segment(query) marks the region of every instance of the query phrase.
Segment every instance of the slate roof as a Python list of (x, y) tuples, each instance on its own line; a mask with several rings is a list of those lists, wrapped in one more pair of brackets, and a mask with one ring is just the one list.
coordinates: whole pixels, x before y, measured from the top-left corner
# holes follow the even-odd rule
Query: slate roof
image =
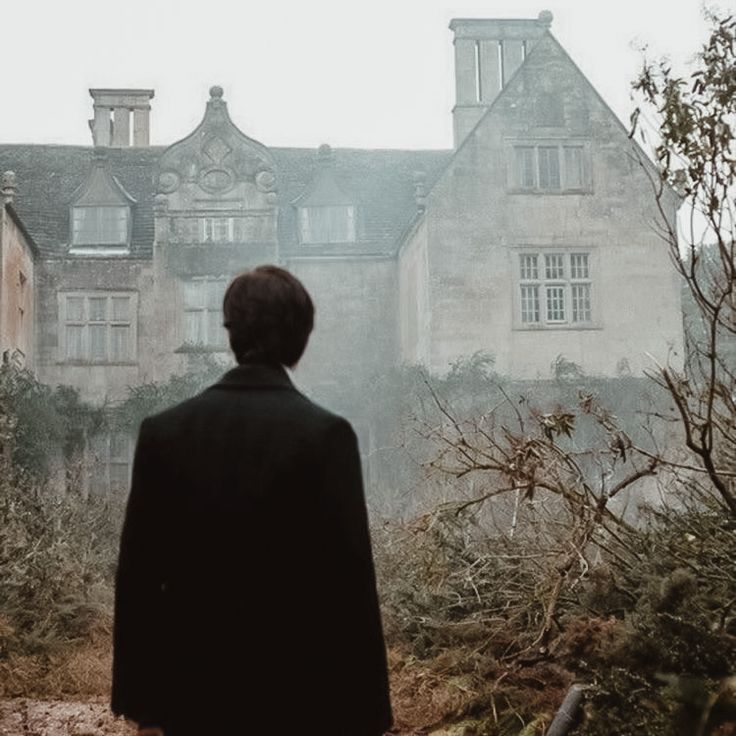
[[(18, 145), (0, 145), (0, 171), (13, 170), (17, 176), (18, 195), (15, 204), (15, 208), (33, 237), (43, 257), (63, 256), (67, 252), (70, 236), (69, 207), (76, 192), (86, 179), (91, 168), (93, 147), (50, 145)], [(153, 221), (152, 202), (154, 191), (155, 164), (163, 148), (153, 147), (136, 149), (109, 149), (110, 169), (124, 187), (138, 202), (134, 209), (132, 225), (131, 255), (135, 257), (150, 257), (153, 235)]]
[[(398, 247), (400, 237), (417, 212), (414, 197), (414, 171), (425, 171), (428, 190), (452, 157), (452, 151), (425, 151), (334, 149), (334, 167), (335, 179), (347, 192), (354, 195), (358, 206), (358, 242), (350, 245), (306, 246), (298, 244), (295, 212), (292, 204), (307, 188), (318, 166), (317, 149), (271, 148), (270, 152), (276, 164), (280, 208), (279, 221), (279, 237), (283, 253), (292, 255), (297, 248), (300, 254), (351, 253), (359, 254), (394, 253)], [(69, 244), (69, 208), (76, 190), (87, 178), (92, 162), (93, 148), (82, 146), (8, 144), (0, 146), (0, 171), (13, 170), (17, 174), (18, 194), (15, 207), (43, 257), (51, 258), (65, 255)], [(157, 162), (165, 147), (107, 149), (110, 171), (137, 202), (133, 214), (131, 256), (150, 259), (153, 240), (153, 205)]]

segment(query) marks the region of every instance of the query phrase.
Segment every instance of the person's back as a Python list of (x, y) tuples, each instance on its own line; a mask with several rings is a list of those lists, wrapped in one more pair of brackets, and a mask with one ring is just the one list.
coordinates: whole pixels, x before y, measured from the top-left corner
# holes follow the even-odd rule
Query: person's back
[(116, 608), (113, 709), (147, 726), (163, 727), (166, 736), (195, 733), (270, 734), (315, 733), (342, 736), (378, 736), (391, 725), (385, 657), (355, 434), (345, 420), (315, 405), (295, 389), (282, 365), (264, 350), (248, 350), (220, 382), (193, 399), (145, 421), (141, 428), (119, 565)]

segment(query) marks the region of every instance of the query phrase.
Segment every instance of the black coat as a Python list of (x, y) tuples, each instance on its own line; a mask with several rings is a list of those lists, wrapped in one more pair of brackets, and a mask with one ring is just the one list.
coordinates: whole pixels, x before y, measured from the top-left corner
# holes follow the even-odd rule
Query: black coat
[(142, 422), (136, 451), (131, 488), (121, 542), (116, 589), (112, 710), (145, 725), (163, 725), (171, 736), (180, 734), (378, 736), (392, 725), (386, 662), (356, 437), (348, 422), (314, 404), (296, 390), (282, 367), (247, 363), (228, 372), (222, 380), (196, 397)]

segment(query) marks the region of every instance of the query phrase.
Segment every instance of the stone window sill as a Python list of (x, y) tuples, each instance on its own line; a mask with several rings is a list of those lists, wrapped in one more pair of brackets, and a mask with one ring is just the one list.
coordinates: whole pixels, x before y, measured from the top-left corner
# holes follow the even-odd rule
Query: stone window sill
[(521, 332), (560, 331), (591, 331), (602, 330), (604, 326), (599, 323), (585, 323), (575, 324), (567, 323), (557, 324), (553, 323), (545, 324), (518, 324), (513, 325), (512, 330)]
[(222, 346), (191, 345), (190, 345), (185, 344), (173, 350), (175, 354), (202, 354), (221, 353), (223, 354), (228, 352), (229, 348)]

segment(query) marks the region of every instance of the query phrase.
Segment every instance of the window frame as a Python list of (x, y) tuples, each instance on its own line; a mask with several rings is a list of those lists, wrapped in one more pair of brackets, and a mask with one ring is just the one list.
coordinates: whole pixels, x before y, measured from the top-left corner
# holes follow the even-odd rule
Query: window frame
[[(73, 255), (99, 255), (129, 254), (132, 236), (132, 209), (130, 205), (117, 202), (106, 204), (72, 204), (69, 208), (69, 253)], [(125, 211), (125, 236), (124, 241), (112, 243), (81, 243), (76, 241), (76, 210), (100, 210), (102, 209), (116, 209)]]
[[(130, 433), (117, 429), (111, 429), (87, 438), (85, 445), (85, 452), (87, 463), (87, 488), (89, 492), (99, 495), (105, 494), (124, 493), (128, 491), (132, 476), (132, 468), (134, 452), (134, 439)], [(126, 467), (126, 479), (121, 489), (113, 488), (113, 467)], [(120, 455), (114, 457), (112, 453), (114, 436), (125, 438), (126, 456), (124, 461)], [(99, 488), (95, 482), (96, 476), (95, 469), (100, 466), (104, 469), (101, 474), (103, 481)], [(104, 445), (104, 457), (98, 457), (96, 443)]]
[[(59, 364), (92, 366), (96, 365), (111, 366), (129, 366), (138, 364), (137, 333), (138, 309), (138, 292), (133, 290), (59, 290), (57, 294), (59, 326)], [(125, 326), (129, 328), (128, 338), (129, 352), (125, 360), (113, 359), (113, 327)], [(93, 359), (89, 327), (93, 325), (105, 325), (105, 341), (106, 349), (104, 359)], [(70, 325), (85, 328), (82, 333), (82, 357), (69, 357), (69, 343), (67, 339), (67, 329)], [(106, 314), (104, 320), (90, 320), (89, 299), (106, 298)], [(112, 304), (113, 298), (129, 298), (129, 313), (127, 319), (115, 319)], [(68, 307), (70, 298), (79, 298), (84, 300), (84, 313), (81, 319), (70, 319)]]
[[(235, 235), (235, 217), (230, 215), (209, 214), (199, 218), (199, 241), (204, 244), (212, 244), (216, 245), (225, 244), (231, 244), (236, 242)], [(217, 233), (217, 224), (225, 222), (225, 238), (214, 237), (222, 233)]]
[[(317, 245), (352, 244), (357, 242), (357, 206), (353, 204), (309, 204), (297, 206), (297, 227), (299, 244), (308, 245)], [(345, 209), (347, 216), (347, 239), (315, 239), (312, 234), (312, 226), (309, 219), (310, 210), (319, 210), (337, 209)]]
[[(181, 324), (181, 330), (180, 351), (206, 352), (217, 353), (227, 353), (229, 349), (229, 342), (226, 329), (221, 325), (222, 317), (222, 301), (221, 298), (216, 306), (209, 306), (209, 296), (205, 296), (203, 306), (193, 307), (187, 305), (187, 284), (194, 283), (203, 283), (207, 285), (214, 283), (221, 283), (223, 295), (229, 280), (228, 276), (219, 276), (205, 275), (203, 276), (191, 276), (181, 279), (181, 313), (183, 317)], [(192, 342), (187, 339), (188, 328), (187, 323), (187, 313), (195, 313), (203, 315), (202, 319), (205, 333), (205, 343)], [(209, 335), (212, 313), (219, 317), (223, 338), (221, 343), (209, 342)]]
[[(507, 190), (513, 194), (544, 194), (551, 195), (592, 194), (592, 167), (589, 141), (568, 138), (560, 139), (539, 139), (516, 139), (507, 141), (508, 150), (507, 161)], [(540, 185), (541, 167), (540, 150), (548, 150), (557, 149), (557, 174), (559, 178), (559, 187), (546, 187)], [(579, 182), (576, 175), (574, 186), (567, 183), (573, 178), (567, 170), (569, 162), (568, 150), (580, 150)], [(520, 171), (521, 151), (532, 151), (531, 173), (534, 182), (529, 186), (525, 162), (524, 172)]]
[[(590, 246), (554, 247), (546, 245), (521, 247), (510, 249), (510, 256), (512, 260), (513, 306), (513, 330), (585, 330), (601, 328), (599, 296), (600, 286), (596, 275), (599, 273), (597, 248)], [(587, 311), (590, 319), (584, 320), (573, 320), (574, 312), (573, 295), (575, 286), (588, 286)], [(563, 288), (563, 299), (564, 319), (550, 319), (549, 315), (548, 290)], [(524, 299), (524, 289), (536, 288), (538, 321), (524, 321), (525, 313), (529, 311)], [(546, 256), (563, 256), (563, 270), (561, 277), (558, 272), (547, 278)], [(577, 276), (573, 278), (573, 257), (587, 255), (587, 277)], [(536, 256), (536, 278), (529, 278), (529, 269), (522, 268), (522, 258)]]

